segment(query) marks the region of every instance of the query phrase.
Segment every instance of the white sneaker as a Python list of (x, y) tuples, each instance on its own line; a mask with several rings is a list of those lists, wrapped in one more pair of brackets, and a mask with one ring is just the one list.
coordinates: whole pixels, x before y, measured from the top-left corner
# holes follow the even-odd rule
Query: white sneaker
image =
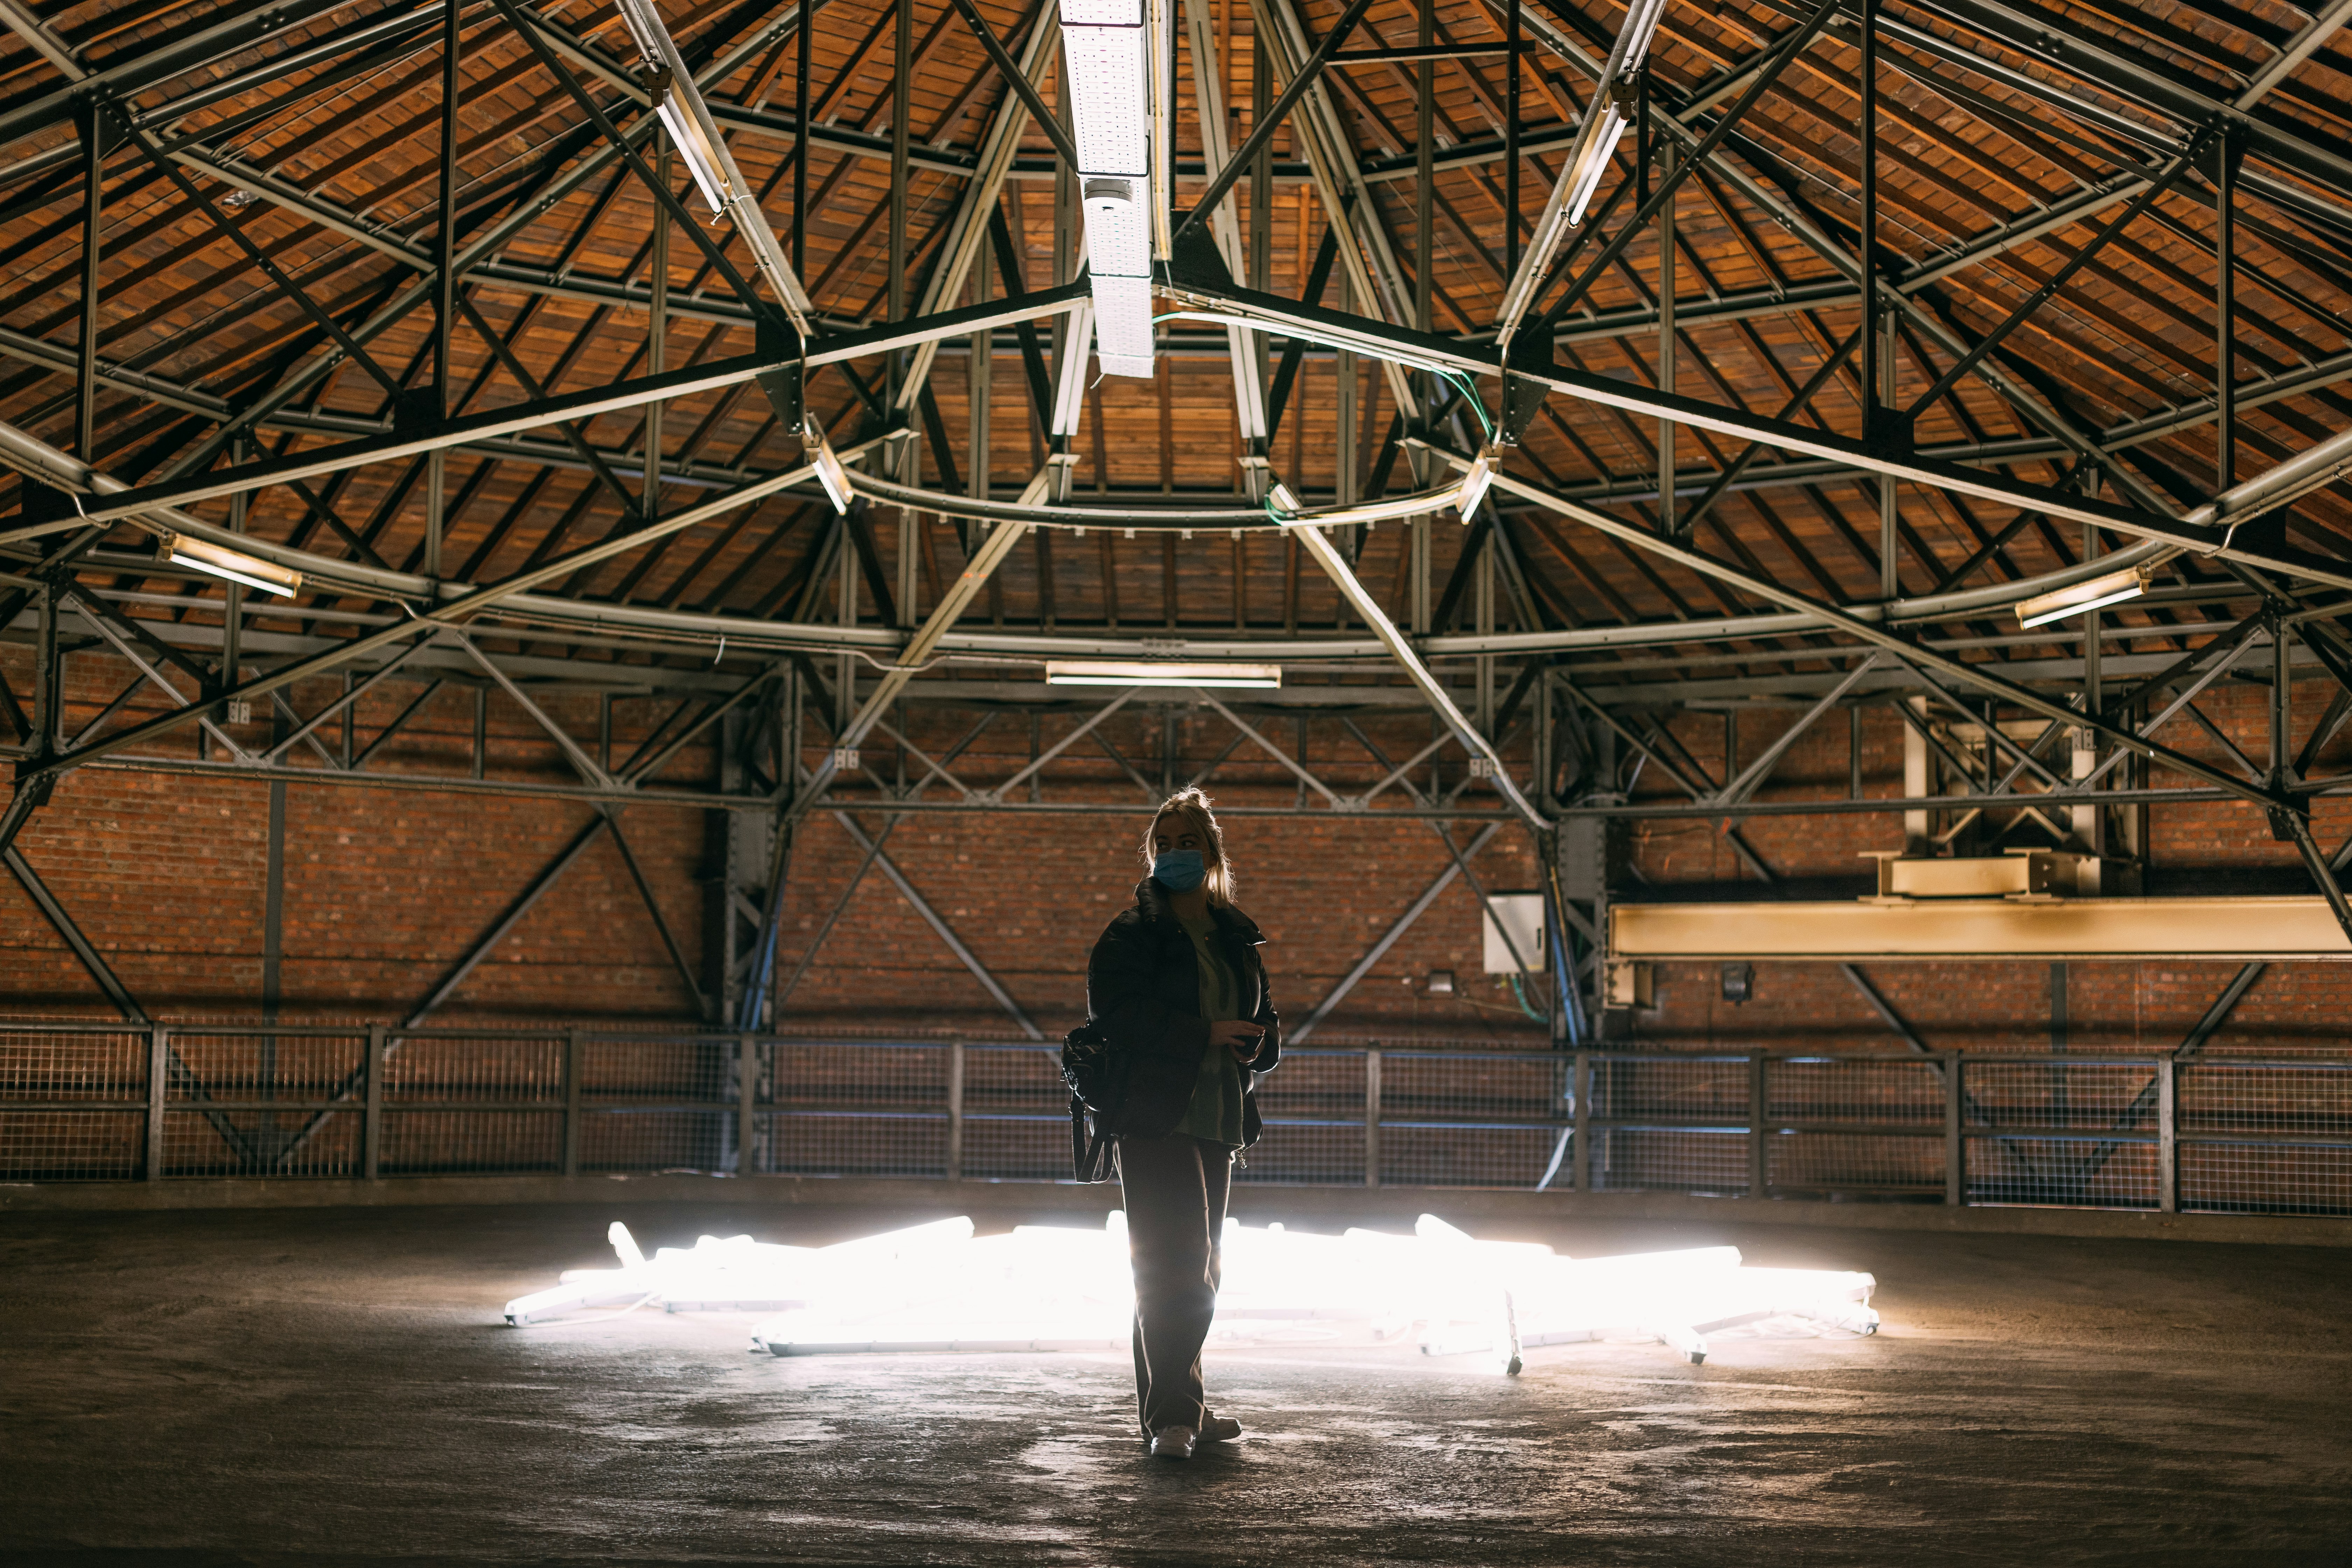
[(1192, 1426), (1170, 1426), (1158, 1429), (1152, 1436), (1149, 1451), (1152, 1458), (1169, 1459), (1189, 1459), (1193, 1456), (1199, 1434)]

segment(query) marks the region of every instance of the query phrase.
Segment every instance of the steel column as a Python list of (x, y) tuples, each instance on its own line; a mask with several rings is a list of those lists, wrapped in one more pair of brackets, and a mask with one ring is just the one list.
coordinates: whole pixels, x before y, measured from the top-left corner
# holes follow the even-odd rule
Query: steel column
[(159, 1024), (148, 1026), (147, 1079), (142, 1176), (151, 1183), (163, 1179), (166, 1154), (164, 1139), (167, 1096), (172, 1058), (168, 1029)]
[[(383, 1119), (388, 1041), (386, 1025), (378, 1022), (368, 1025), (362, 1071), (363, 1099), (361, 1143), (361, 1177), (373, 1182), (380, 1176), (383, 1144)], [(567, 1138), (565, 1173), (572, 1173), (574, 1167)], [(569, 1085), (572, 1076), (567, 1058), (566, 1081)]]

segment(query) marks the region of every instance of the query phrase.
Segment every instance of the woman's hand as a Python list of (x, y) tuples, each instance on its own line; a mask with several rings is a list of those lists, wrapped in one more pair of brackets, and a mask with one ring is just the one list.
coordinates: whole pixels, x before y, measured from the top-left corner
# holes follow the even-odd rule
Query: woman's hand
[(1213, 1021), (1209, 1026), (1209, 1040), (1213, 1047), (1222, 1046), (1230, 1051), (1237, 1062), (1246, 1065), (1259, 1054), (1265, 1031), (1263, 1026), (1245, 1020)]

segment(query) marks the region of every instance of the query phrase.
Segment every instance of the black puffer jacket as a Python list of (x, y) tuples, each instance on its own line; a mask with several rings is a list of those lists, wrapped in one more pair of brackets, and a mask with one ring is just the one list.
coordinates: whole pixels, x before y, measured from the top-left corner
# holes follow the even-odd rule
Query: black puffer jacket
[[(1156, 1138), (1171, 1132), (1189, 1109), (1208, 1043), (1209, 1022), (1201, 1016), (1199, 964), (1194, 948), (1157, 881), (1148, 878), (1136, 888), (1136, 905), (1114, 918), (1097, 940), (1088, 963), (1088, 1023), (1101, 1028), (1129, 1064), (1126, 1092), (1118, 1110), (1099, 1128), (1105, 1133)], [(1265, 940), (1255, 922), (1235, 908), (1212, 906), (1211, 914), (1244, 1000), (1244, 1016), (1265, 1029), (1258, 1056), (1248, 1065), (1244, 1086), (1244, 1147), (1257, 1141), (1262, 1123), (1254, 1091), (1257, 1076), (1273, 1069), (1281, 1055), (1279, 1024), (1258, 950)]]

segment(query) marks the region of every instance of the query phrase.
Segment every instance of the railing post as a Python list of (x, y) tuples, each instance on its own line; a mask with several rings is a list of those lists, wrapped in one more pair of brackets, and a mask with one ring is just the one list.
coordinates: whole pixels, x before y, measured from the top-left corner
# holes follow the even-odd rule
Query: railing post
[(1382, 1056), (1379, 1048), (1368, 1048), (1365, 1053), (1364, 1076), (1364, 1186), (1375, 1189), (1381, 1184)]
[(1748, 1066), (1748, 1197), (1759, 1200), (1767, 1196), (1767, 1165), (1766, 1122), (1768, 1111), (1767, 1085), (1767, 1058), (1762, 1051), (1750, 1052)]
[(164, 1171), (164, 1134), (170, 1050), (168, 1029), (157, 1024), (149, 1029), (149, 1052), (143, 1173), (147, 1181), (161, 1181)]
[(948, 1119), (945, 1176), (949, 1181), (961, 1181), (962, 1177), (964, 1116), (965, 1054), (964, 1045), (959, 1041), (948, 1045), (947, 1082), (947, 1110)]
[(582, 1110), (583, 1095), (583, 1055), (582, 1032), (575, 1028), (567, 1032), (563, 1065), (564, 1105), (563, 1111), (562, 1173), (568, 1178), (579, 1174), (582, 1151)]
[(1945, 1056), (1945, 1201), (1948, 1207), (1966, 1205), (1966, 1146), (1963, 1130), (1964, 1083), (1964, 1058), (1956, 1050)]
[(371, 1182), (379, 1178), (382, 1151), (382, 1118), (385, 1083), (386, 1026), (380, 1022), (369, 1025), (364, 1050), (361, 1153), (361, 1176)]
[(2158, 1129), (2158, 1205), (2160, 1213), (2177, 1213), (2179, 1208), (2178, 1113), (2177, 1109), (2179, 1062), (2168, 1056), (2157, 1062)]
[(1591, 1192), (1592, 1166), (1589, 1133), (1591, 1068), (1590, 1053), (1579, 1052), (1574, 1055), (1571, 1069), (1570, 1092), (1572, 1106), (1570, 1182), (1572, 1189), (1580, 1192)]
[(754, 1036), (747, 1033), (739, 1038), (735, 1175), (751, 1176), (757, 1173), (754, 1144), (756, 1127), (756, 1100), (758, 1072), (757, 1047)]

